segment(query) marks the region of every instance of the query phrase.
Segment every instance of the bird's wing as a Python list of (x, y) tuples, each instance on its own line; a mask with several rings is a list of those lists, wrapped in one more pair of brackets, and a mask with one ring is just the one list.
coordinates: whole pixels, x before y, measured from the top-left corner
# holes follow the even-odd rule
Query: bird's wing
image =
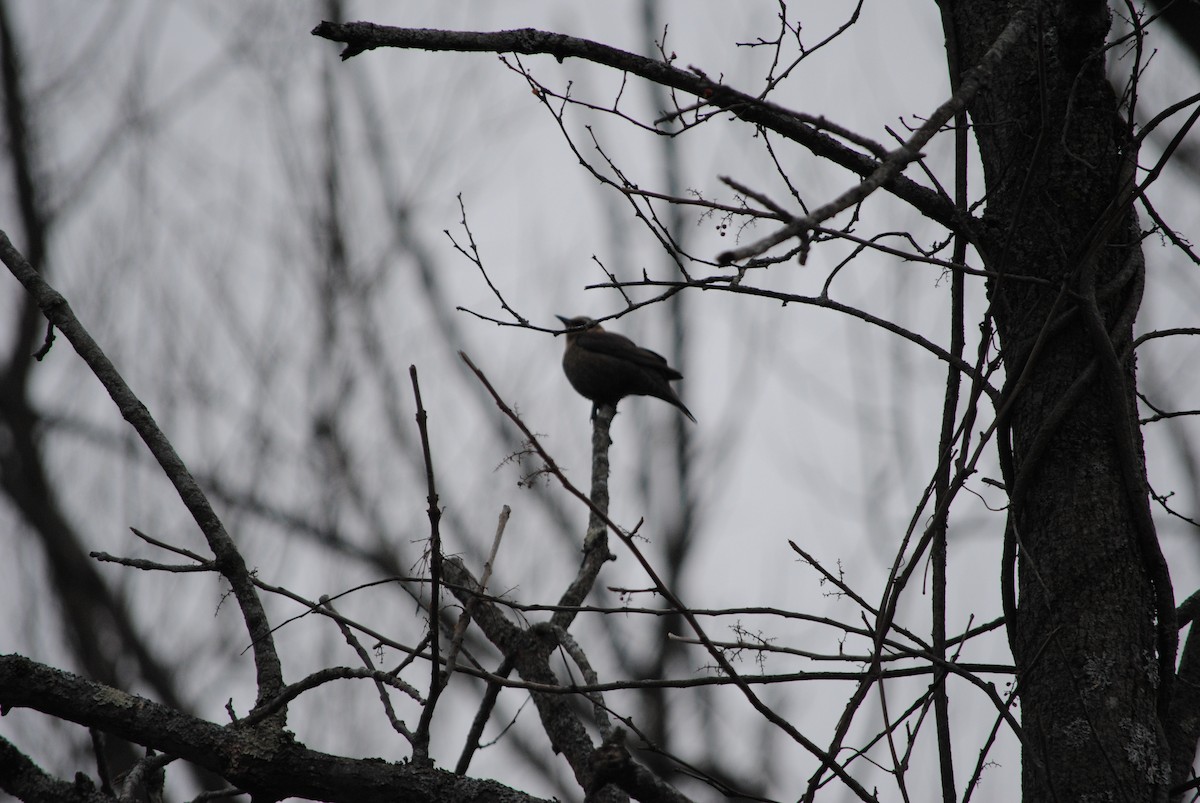
[(583, 332), (576, 336), (575, 346), (590, 352), (618, 358), (661, 373), (668, 378), (673, 379), (683, 378), (681, 374), (669, 366), (666, 359), (657, 353), (637, 345), (627, 337), (611, 332)]

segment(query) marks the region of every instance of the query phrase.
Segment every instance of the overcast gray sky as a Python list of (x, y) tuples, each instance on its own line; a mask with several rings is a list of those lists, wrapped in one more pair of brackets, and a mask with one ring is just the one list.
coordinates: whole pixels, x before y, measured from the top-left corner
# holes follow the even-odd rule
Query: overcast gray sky
[[(452, 246), (466, 243), (459, 197), (488, 277), (512, 307), (542, 328), (556, 325), (554, 314), (611, 314), (625, 305), (613, 290), (586, 290), (606, 277), (678, 279), (678, 272), (627, 201), (582, 170), (549, 111), (496, 55), (374, 51), (341, 63), (337, 47), (310, 35), (325, 6), (307, 2), (18, 3), (14, 12), (32, 87), (47, 200), (59, 210), (49, 275), (154, 414), (193, 471), (229, 492), (217, 505), (260, 578), (316, 599), (379, 576), (301, 528), (236, 502), (250, 497), (366, 548), (386, 548), (413, 570), (428, 528), (407, 367), (418, 366), (446, 517), (446, 549), (475, 562), (488, 548), (502, 504), (514, 510), (491, 587), (523, 602), (553, 602), (573, 573), (587, 512), (546, 478), (518, 486), (533, 464), (509, 459), (519, 442), (453, 352), (463, 347), (582, 488), (590, 466), (589, 404), (572, 392), (559, 368), (561, 337), (493, 325), (455, 308), (508, 319), (478, 268)], [(835, 311), (699, 291), (687, 297), (683, 398), (700, 422), (690, 431), (698, 521), (678, 593), (692, 607), (771, 606), (857, 623), (856, 607), (795, 558), (789, 538), (843, 576), (873, 604), (934, 466), (945, 366), (924, 350)], [(203, 543), (170, 489), (65, 341), (36, 367), (38, 399), (52, 424), (49, 447), (64, 503), (92, 549), (158, 558), (128, 532), (130, 525), (196, 550)], [(854, 29), (807, 61), (771, 99), (885, 143), (919, 124), (948, 94), (941, 30), (933, 1), (869, 2)], [(200, 710), (217, 722), (229, 697), (243, 713), (253, 704), (252, 668), (232, 606), (214, 579), (106, 569), (164, 655), (179, 659)], [(640, 3), (527, 2), (461, 3), (347, 3), (347, 17), (395, 25), (487, 30), (537, 26), (646, 53)], [(678, 522), (678, 493), (669, 476), (675, 410), (652, 399), (629, 399), (614, 424), (612, 512), (657, 557), (662, 533)], [(754, 94), (760, 91), (771, 51), (737, 45), (776, 34), (777, 5), (687, 1), (658, 4), (675, 60)], [(998, 474), (990, 447), (951, 516), (951, 632), (999, 616), (997, 587), (1003, 495), (982, 481)], [(947, 343), (949, 280), (936, 268), (867, 252), (834, 278), (829, 296)], [(705, 699), (712, 708), (677, 717), (683, 755), (716, 737), (732, 764), (764, 760), (771, 795), (789, 799), (813, 768), (811, 758), (763, 724), (732, 692)], [(0, 623), (0, 644), (53, 664), (66, 658), (45, 594), (41, 553), (12, 508), (0, 503), (0, 601), (19, 614)], [(675, 141), (684, 191), (733, 202), (723, 174), (788, 203), (788, 191), (748, 125), (718, 119)], [(325, 690), (294, 710), (291, 727), (311, 747), (351, 755), (407, 756), (407, 745), (389, 731), (370, 688)], [(595, 143), (641, 188), (664, 187), (661, 141), (612, 116), (568, 107), (563, 126), (588, 161), (607, 170)], [(1154, 237), (1145, 244), (1150, 277), (1140, 330), (1194, 325), (1200, 285), (1196, 270)], [(520, 61), (547, 86), (652, 121), (646, 86), (594, 65), (529, 56)], [(1184, 471), (1198, 427), (1190, 418), (1146, 427), (1151, 484), (1194, 516), (1197, 496)], [(1139, 354), (1145, 389), (1184, 409), (1200, 406), (1196, 348), (1170, 342)], [(866, 649), (826, 625), (740, 617), (712, 623), (711, 635), (730, 639), (735, 623), (782, 646), (833, 654)], [(771, 690), (766, 696), (819, 743), (827, 739), (850, 685), (810, 683)], [(290, 681), (325, 664), (355, 662), (335, 630), (303, 620), (279, 631)], [(392, 585), (347, 596), (340, 607), (413, 644), (421, 631), (412, 601)], [(786, 292), (816, 295), (852, 245), (816, 243), (806, 266), (785, 262), (749, 281)], [(580, 624), (603, 680), (614, 677), (618, 650), (657, 650), (641, 618)], [(857, 183), (854, 177), (786, 144), (776, 154), (811, 209)], [(881, 192), (862, 207), (857, 236), (908, 231), (925, 247), (946, 234)], [(481, 752), (471, 771), (547, 796), (561, 789), (501, 744)], [(1200, 580), (1194, 532), (1155, 510), (1180, 600)], [(1152, 190), (1159, 207), (1186, 238), (1200, 239), (1195, 177), (1170, 175)], [(1188, 64), (1159, 36), (1143, 99), (1151, 114), (1177, 98)], [(771, 229), (719, 230), (719, 220), (684, 211), (685, 248), (703, 260)], [(476, 697), (451, 694), (433, 748), (438, 762), (453, 766)], [(609, 325), (666, 354), (672, 347), (665, 306), (651, 306)], [(847, 21), (849, 3), (790, 3), (810, 46)], [(970, 745), (992, 724), (992, 704), (962, 687), (952, 708)], [(1003, 736), (982, 793), (998, 801), (1019, 775), (1015, 740)], [(331, 268), (325, 186), (336, 172), (345, 266)], [(646, 588), (638, 563), (618, 546), (600, 586)], [(939, 137), (925, 151), (942, 186), (952, 186), (952, 137)], [(928, 632), (928, 597), (911, 587), (901, 615), (905, 627)], [(1002, 634), (966, 648), (967, 660), (1009, 661)], [(0, 194), (0, 226), (22, 247), (10, 182)], [(820, 662), (775, 655), (762, 666), (767, 673), (824, 668)], [(46, 727), (21, 711), (0, 721), (2, 735)], [(968, 322), (985, 306), (982, 283), (968, 283)], [(524, 709), (517, 730), (541, 745), (534, 711)], [(491, 736), (525, 699), (514, 692), (502, 705)], [(276, 622), (301, 612), (292, 602), (269, 600)], [(11, 279), (0, 290), (9, 311), (22, 291)], [(683, 674), (710, 671), (699, 648)], [(862, 715), (860, 735), (878, 728), (878, 713)], [(715, 265), (689, 264), (694, 276), (723, 274)], [(561, 532), (552, 510), (564, 510), (575, 531)], [(48, 765), (75, 766), (47, 745)], [(636, 697), (612, 695), (615, 709), (636, 705)]]

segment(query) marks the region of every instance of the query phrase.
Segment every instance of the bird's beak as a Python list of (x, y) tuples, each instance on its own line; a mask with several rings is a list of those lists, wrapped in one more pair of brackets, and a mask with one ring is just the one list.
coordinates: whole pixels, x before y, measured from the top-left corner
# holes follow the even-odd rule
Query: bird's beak
[(554, 316), (559, 319), (563, 324), (565, 326), (570, 327), (570, 319), (566, 317), (559, 315)]

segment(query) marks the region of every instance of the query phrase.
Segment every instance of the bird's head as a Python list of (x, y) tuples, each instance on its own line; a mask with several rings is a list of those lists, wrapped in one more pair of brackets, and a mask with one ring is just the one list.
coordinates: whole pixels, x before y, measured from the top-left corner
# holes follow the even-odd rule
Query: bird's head
[(556, 315), (566, 328), (567, 344), (569, 346), (573, 343), (576, 336), (581, 332), (590, 330), (599, 331), (604, 331), (602, 327), (593, 319), (586, 316), (580, 316), (569, 318), (560, 315)]

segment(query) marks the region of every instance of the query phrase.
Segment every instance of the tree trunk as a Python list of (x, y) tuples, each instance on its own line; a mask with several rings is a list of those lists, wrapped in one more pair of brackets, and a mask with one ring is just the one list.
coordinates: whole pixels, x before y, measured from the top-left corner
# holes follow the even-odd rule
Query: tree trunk
[[(1170, 769), (1162, 719), (1169, 684), (1160, 683), (1160, 664), (1174, 666), (1174, 621), (1170, 587), (1151, 523), (1135, 400), (1135, 369), (1130, 345), (1144, 274), (1136, 216), (1132, 209), (1130, 131), (1104, 70), (1110, 14), (1103, 2), (1041, 3), (1036, 22), (969, 110), (986, 177), (987, 209), (978, 247), (988, 269), (1000, 275), (987, 285), (1007, 376), (1000, 448), (1011, 504), (1006, 555), (1016, 555), (1018, 598), (1006, 612), (1017, 669), (1024, 734), (1022, 787), (1024, 800), (1165, 800)], [(964, 70), (976, 65), (1020, 4), (959, 0), (950, 4), (953, 29), (946, 36), (959, 47)]]

